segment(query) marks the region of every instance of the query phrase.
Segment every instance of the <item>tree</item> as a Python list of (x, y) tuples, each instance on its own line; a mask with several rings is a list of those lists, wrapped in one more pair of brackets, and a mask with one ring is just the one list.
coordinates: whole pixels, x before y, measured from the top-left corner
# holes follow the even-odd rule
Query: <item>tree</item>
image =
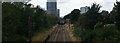
[[(94, 2), (93, 4), (86, 13), (79, 16), (79, 18), (77, 22), (77, 26), (75, 27), (74, 32), (75, 34), (78, 34), (78, 36), (80, 36), (81, 37), (82, 41), (94, 41), (94, 39), (95, 37), (94, 37), (94, 32), (93, 31), (94, 30), (94, 26), (99, 22), (101, 22), (102, 19), (102, 16), (101, 13), (99, 11), (101, 7), (99, 4), (95, 4)], [(77, 31), (77, 32), (76, 31)], [(79, 32), (78, 32), (79, 31)], [(78, 33), (79, 33), (79, 34)]]
[(115, 23), (118, 29), (120, 29), (120, 2), (116, 2), (116, 4), (114, 4), (115, 8), (116, 15), (115, 16), (115, 22), (117, 23)]
[(78, 19), (80, 15), (80, 10), (78, 9), (73, 9), (75, 10), (71, 11), (72, 12), (64, 17), (65, 18), (69, 18), (72, 24), (73, 23), (74, 24)]
[(28, 41), (29, 37), (27, 36), (29, 36), (28, 31), (29, 33), (29, 27), (32, 31), (31, 34), (33, 35), (37, 33), (38, 32), (42, 32), (46, 31), (51, 27), (56, 24), (57, 19), (56, 18), (56, 17), (49, 14), (47, 14), (47, 12), (38, 6), (36, 7), (32, 7), (34, 8), (30, 7), (33, 5), (31, 4), (19, 2), (11, 2), (13, 3), (9, 2), (3, 2), (2, 5), (2, 21), (3, 23), (2, 24), (3, 28), (2, 26), (3, 32), (2, 30), (3, 36), (2, 38), (3, 42), (4, 43), (4, 41)]
[(85, 24), (85, 28), (94, 29), (94, 26), (96, 23), (101, 21), (101, 13), (99, 11), (101, 7), (99, 4), (97, 4), (93, 3), (93, 4), (85, 14), (86, 18), (84, 21), (85, 22), (84, 26)]
[(110, 17), (110, 13), (107, 11), (103, 10), (101, 13), (102, 17), (102, 20), (103, 24), (112, 24), (113, 22), (111, 18)]
[(112, 11), (110, 13), (110, 20), (114, 25), (115, 21), (115, 17), (116, 13), (115, 11), (115, 7), (113, 7)]

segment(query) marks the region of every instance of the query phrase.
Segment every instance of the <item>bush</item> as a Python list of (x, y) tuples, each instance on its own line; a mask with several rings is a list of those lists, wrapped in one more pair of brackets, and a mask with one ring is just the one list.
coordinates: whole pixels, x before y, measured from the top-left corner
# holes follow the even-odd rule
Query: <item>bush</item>
[(88, 41), (101, 42), (119, 42), (120, 40), (120, 34), (119, 30), (117, 30), (114, 24), (107, 24), (103, 25), (102, 23), (97, 23), (94, 28), (95, 29), (85, 29), (80, 27), (76, 27), (73, 32), (74, 32), (75, 36), (81, 38), (81, 41)]
[(29, 38), (29, 31), (31, 30), (32, 31), (31, 34), (33, 35), (38, 32), (41, 31), (42, 32), (46, 31), (51, 27), (56, 24), (57, 18), (55, 16), (48, 14), (47, 13), (47, 12), (38, 6), (33, 8), (31, 8), (31, 5), (33, 4), (27, 4), (20, 2), (12, 2), (14, 3), (8, 2), (3, 2), (2, 5), (2, 10), (3, 16), (2, 14), (2, 19), (3, 25), (2, 23), (3, 28), (2, 26), (3, 32), (2, 30), (3, 36), (3, 41), (27, 41)]
[(96, 26), (94, 30), (93, 30), (95, 34), (94, 37), (95, 35), (95, 41), (120, 41), (117, 39), (120, 39), (119, 37), (120, 35), (119, 34), (120, 32), (116, 29), (114, 24), (107, 24), (105, 25), (99, 24), (97, 25)]

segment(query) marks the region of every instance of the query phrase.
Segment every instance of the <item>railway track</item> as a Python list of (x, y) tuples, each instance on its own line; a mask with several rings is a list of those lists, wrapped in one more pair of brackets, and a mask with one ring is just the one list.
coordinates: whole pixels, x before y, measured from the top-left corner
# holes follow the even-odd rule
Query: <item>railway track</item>
[(71, 41), (69, 34), (69, 32), (65, 29), (64, 25), (58, 25), (56, 29), (55, 27), (55, 29), (52, 33), (52, 34), (48, 36), (47, 41), (46, 39), (45, 43), (58, 43), (58, 42), (62, 43), (66, 43), (70, 41)]

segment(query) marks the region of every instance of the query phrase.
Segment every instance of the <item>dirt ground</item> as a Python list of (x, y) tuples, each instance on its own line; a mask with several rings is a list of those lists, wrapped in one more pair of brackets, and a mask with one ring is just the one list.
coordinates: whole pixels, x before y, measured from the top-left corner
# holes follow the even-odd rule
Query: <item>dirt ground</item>
[(53, 32), (56, 26), (53, 26), (53, 29), (51, 29), (48, 31), (40, 33), (37, 34), (32, 37), (32, 43), (38, 42), (42, 41), (41, 42), (45, 40), (48, 36), (51, 32), (52, 34), (52, 30)]
[(73, 28), (73, 24), (65, 24), (65, 26), (69, 32), (70, 37), (72, 40), (73, 41), (80, 41), (80, 39), (74, 36), (73, 32), (74, 26)]

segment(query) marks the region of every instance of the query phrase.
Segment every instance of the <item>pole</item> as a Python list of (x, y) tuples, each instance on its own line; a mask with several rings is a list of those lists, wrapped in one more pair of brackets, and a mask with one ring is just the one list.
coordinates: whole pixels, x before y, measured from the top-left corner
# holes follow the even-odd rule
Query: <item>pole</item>
[(29, 43), (31, 43), (31, 17), (29, 15), (28, 19), (28, 23), (29, 35)]
[(69, 31), (70, 29), (70, 18), (69, 20)]

